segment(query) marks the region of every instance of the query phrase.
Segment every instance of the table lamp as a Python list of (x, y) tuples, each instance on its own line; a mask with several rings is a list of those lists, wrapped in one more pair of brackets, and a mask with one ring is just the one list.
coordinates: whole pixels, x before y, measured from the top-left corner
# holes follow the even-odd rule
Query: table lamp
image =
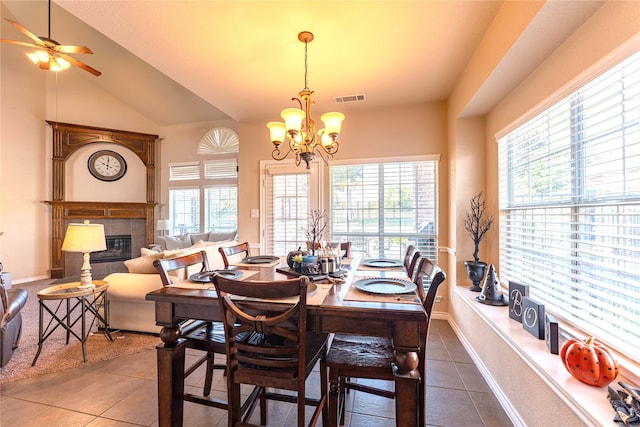
[(73, 252), (81, 252), (83, 255), (83, 263), (81, 268), (80, 287), (83, 288), (94, 287), (91, 276), (90, 255), (91, 252), (106, 250), (106, 241), (104, 231), (104, 226), (101, 224), (91, 224), (87, 220), (83, 224), (73, 223), (69, 223), (62, 246), (62, 251)]
[(161, 232), (161, 236), (164, 236), (165, 232), (166, 231), (170, 230), (170, 221), (165, 219), (163, 220), (159, 220), (157, 221), (156, 230)]

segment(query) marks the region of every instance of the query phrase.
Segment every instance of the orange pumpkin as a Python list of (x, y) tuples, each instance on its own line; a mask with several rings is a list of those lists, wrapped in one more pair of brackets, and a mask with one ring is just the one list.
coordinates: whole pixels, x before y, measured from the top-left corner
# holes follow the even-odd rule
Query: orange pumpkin
[(572, 376), (582, 382), (589, 385), (601, 387), (605, 386), (612, 382), (618, 375), (619, 369), (618, 361), (606, 347), (596, 342), (591, 335), (584, 341), (577, 339), (571, 339), (566, 342), (561, 349), (560, 356), (565, 367)]

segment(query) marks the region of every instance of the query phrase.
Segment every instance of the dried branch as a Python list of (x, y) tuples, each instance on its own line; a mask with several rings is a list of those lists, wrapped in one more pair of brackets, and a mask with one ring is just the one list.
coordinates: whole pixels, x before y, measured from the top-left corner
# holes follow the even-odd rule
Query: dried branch
[(308, 226), (304, 231), (307, 239), (310, 243), (310, 249), (315, 256), (316, 244), (320, 242), (327, 231), (329, 224), (329, 218), (328, 214), (325, 210), (315, 209), (310, 211), (308, 218)]
[(481, 192), (472, 197), (470, 204), (470, 212), (467, 212), (465, 221), (464, 222), (464, 228), (470, 235), (474, 243), (474, 251), (473, 256), (476, 263), (480, 262), (478, 254), (479, 250), (479, 245), (491, 227), (494, 220), (493, 216), (486, 216), (486, 203), (482, 198), (482, 192)]

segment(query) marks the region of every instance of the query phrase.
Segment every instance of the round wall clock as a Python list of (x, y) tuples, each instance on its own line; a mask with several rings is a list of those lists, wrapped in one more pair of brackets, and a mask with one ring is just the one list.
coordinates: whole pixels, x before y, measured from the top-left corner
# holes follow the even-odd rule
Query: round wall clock
[(88, 168), (91, 174), (96, 178), (103, 181), (115, 181), (121, 178), (125, 175), (127, 169), (127, 165), (125, 160), (119, 153), (108, 150), (100, 150), (91, 155), (88, 160)]

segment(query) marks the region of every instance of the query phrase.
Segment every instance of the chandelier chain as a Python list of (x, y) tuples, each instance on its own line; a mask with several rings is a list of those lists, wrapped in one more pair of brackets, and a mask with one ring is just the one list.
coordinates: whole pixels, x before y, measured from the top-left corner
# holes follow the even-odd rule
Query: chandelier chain
[(308, 85), (308, 52), (307, 54), (308, 48), (308, 43), (306, 40), (305, 42), (304, 59), (305, 65), (304, 84), (304, 90), (308, 91), (309, 90)]

